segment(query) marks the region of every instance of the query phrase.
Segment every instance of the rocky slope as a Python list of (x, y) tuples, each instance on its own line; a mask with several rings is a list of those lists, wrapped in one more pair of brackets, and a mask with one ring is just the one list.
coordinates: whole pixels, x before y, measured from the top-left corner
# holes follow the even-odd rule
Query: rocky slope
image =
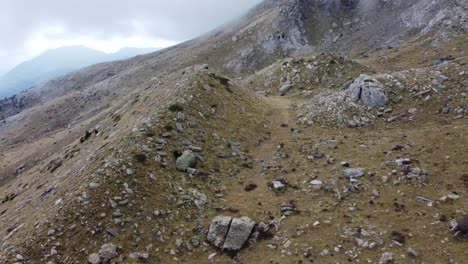
[(466, 1), (366, 1), (270, 0), (262, 3), (237, 22), (194, 40), (153, 54), (115, 63), (95, 65), (28, 91), (17, 98), (16, 108), (2, 107), (5, 123), (0, 126), (0, 200), (0, 230), (3, 234), (0, 260), (6, 263), (232, 263), (295, 263), (299, 262), (340, 263), (350, 262), (389, 263), (463, 263), (465, 254), (468, 163), (466, 159), (468, 115), (467, 88)]

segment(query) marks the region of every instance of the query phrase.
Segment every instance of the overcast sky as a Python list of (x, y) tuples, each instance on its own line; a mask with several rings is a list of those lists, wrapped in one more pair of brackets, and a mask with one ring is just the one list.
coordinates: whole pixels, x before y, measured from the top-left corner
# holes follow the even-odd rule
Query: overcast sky
[(241, 15), (262, 0), (0, 0), (0, 74), (19, 63), (41, 53), (46, 50), (71, 45), (82, 45), (108, 52), (114, 52), (123, 47), (166, 47), (190, 39), (206, 32)]

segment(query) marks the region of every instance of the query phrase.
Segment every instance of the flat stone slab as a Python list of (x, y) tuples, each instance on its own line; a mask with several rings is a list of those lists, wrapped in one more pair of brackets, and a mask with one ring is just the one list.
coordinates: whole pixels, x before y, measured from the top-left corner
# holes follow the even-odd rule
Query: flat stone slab
[(228, 232), (232, 221), (232, 217), (224, 216), (218, 216), (213, 219), (209, 229), (208, 237), (208, 241), (213, 245), (219, 248), (221, 248), (223, 245)]
[(365, 172), (364, 173), (364, 169), (360, 168), (350, 168), (343, 170), (343, 175), (348, 178), (358, 178), (364, 176)]
[(239, 251), (243, 246), (248, 239), (255, 225), (254, 221), (247, 217), (243, 217), (241, 218), (237, 218), (233, 219), (227, 236), (224, 244), (223, 249), (229, 251)]

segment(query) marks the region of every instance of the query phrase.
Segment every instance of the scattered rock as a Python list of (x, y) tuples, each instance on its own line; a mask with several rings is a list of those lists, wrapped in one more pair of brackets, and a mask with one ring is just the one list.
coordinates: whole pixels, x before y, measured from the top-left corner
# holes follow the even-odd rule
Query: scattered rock
[(343, 169), (343, 173), (345, 177), (350, 178), (358, 178), (364, 176), (364, 169), (360, 168), (349, 168), (344, 170)]
[(287, 84), (283, 84), (279, 89), (279, 95), (282, 96), (286, 95), (288, 92), (294, 85), (293, 83), (285, 83)]
[(383, 253), (379, 261), (379, 264), (388, 264), (393, 262), (394, 258), (394, 254), (389, 252), (384, 252), (386, 253)]
[(183, 153), (176, 161), (176, 166), (178, 170), (186, 172), (185, 171), (189, 168), (194, 168), (196, 164), (197, 157), (195, 153), (194, 152), (190, 150), (187, 150), (183, 152)]
[(99, 264), (101, 263), (101, 259), (99, 255), (100, 254), (94, 253), (90, 255), (88, 259), (88, 262), (92, 264)]
[(280, 181), (273, 181), (271, 184), (272, 188), (279, 191), (283, 190), (287, 187)]
[(130, 253), (129, 256), (130, 258), (134, 259), (147, 260), (149, 257), (149, 253), (143, 252), (132, 252), (134, 253)]
[(319, 180), (314, 180), (309, 183), (312, 185), (312, 188), (318, 190), (322, 188), (323, 184), (323, 182)]
[(119, 255), (117, 252), (117, 246), (111, 243), (109, 243), (101, 246), (101, 248), (99, 251), (99, 255), (102, 260), (103, 263), (107, 263), (108, 262)]
[(280, 210), (282, 215), (287, 216), (289, 216), (297, 213), (295, 205), (291, 203), (287, 203), (282, 205)]
[(55, 230), (54, 229), (50, 229), (49, 231), (48, 229), (47, 235), (49, 236), (53, 236), (55, 234)]
[(417, 251), (410, 247), (408, 247), (407, 252), (408, 254), (414, 257), (418, 257), (419, 255), (419, 253)]

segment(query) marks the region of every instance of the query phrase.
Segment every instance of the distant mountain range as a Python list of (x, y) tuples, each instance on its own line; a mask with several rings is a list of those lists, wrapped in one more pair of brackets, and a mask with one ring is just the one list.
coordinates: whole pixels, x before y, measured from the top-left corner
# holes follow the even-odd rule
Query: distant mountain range
[(0, 79), (0, 99), (14, 95), (31, 87), (48, 81), (84, 67), (103, 62), (121, 60), (133, 57), (139, 55), (153, 52), (157, 50), (156, 48), (125, 48), (115, 53), (109, 54), (81, 46), (69, 46), (47, 51), (35, 58), (20, 64), (4, 75)]

